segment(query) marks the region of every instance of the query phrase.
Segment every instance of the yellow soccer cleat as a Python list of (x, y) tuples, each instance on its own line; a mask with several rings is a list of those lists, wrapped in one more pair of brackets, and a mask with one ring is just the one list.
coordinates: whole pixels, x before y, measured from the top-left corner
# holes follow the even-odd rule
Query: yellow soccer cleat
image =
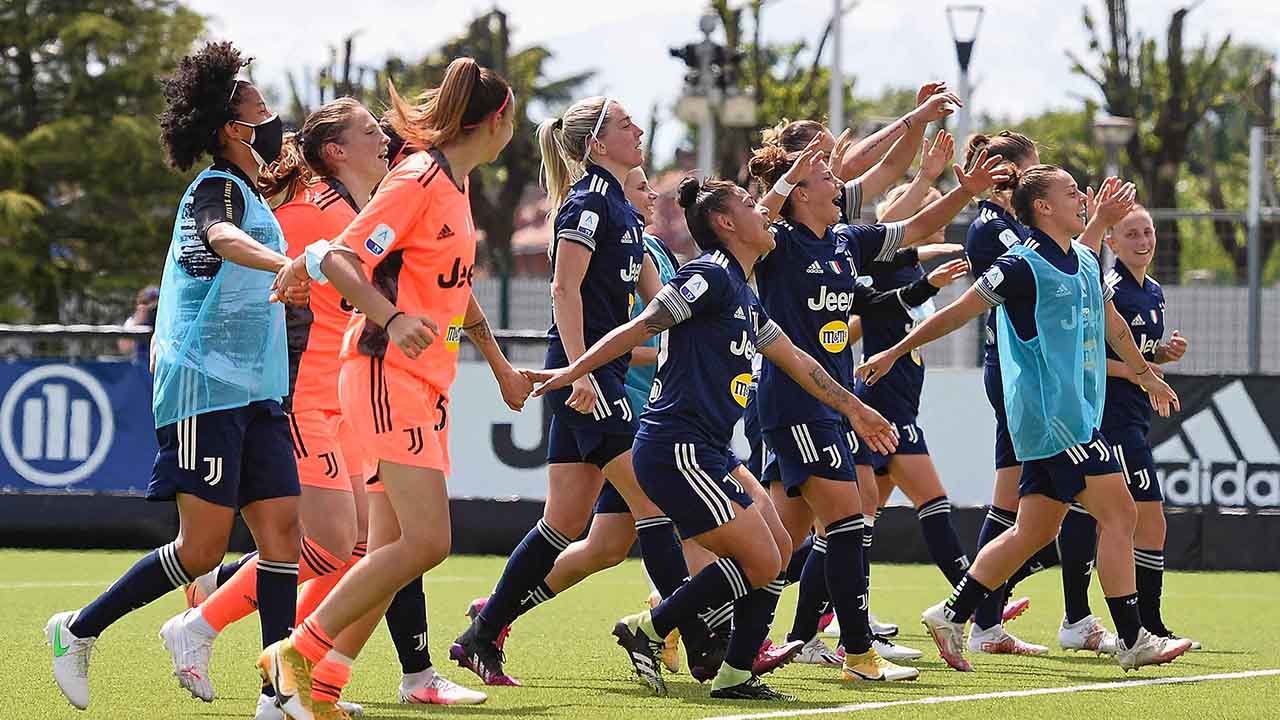
[[(665, 669), (671, 673), (679, 673), (681, 665), (679, 647), (679, 630), (675, 629), (664, 639), (664, 643), (660, 658)], [(659, 593), (655, 591), (648, 597), (648, 604), (651, 609), (660, 604), (662, 599)]]
[(846, 653), (843, 664), (842, 675), (847, 680), (891, 681), (904, 681), (915, 680), (919, 675), (919, 670), (912, 667), (897, 665), (886, 660), (873, 649), (865, 653), (855, 655)]
[(314, 664), (297, 651), (288, 638), (268, 646), (262, 653), (257, 664), (263, 680), (275, 688), (279, 705), (291, 720), (313, 720), (349, 717), (344, 710), (342, 715), (321, 716), (316, 714), (314, 708), (325, 704), (314, 702), (312, 698), (312, 672)]

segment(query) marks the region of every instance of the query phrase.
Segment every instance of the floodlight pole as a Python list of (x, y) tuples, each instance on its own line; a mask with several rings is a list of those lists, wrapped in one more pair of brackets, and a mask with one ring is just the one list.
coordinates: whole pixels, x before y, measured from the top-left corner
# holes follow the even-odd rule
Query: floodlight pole
[(838, 136), (844, 129), (844, 81), (842, 69), (842, 35), (843, 15), (842, 0), (832, 0), (833, 6), (831, 22), (831, 38), (832, 42), (829, 87), (829, 111), (828, 125), (831, 133)]
[(699, 28), (703, 34), (703, 39), (698, 48), (699, 76), (699, 93), (708, 101), (708, 110), (701, 119), (699, 130), (699, 137), (697, 157), (697, 172), (700, 179), (704, 180), (714, 174), (714, 156), (716, 124), (713, 95), (715, 91), (711, 70), (712, 57), (714, 52), (714, 44), (710, 38), (718, 23), (718, 17), (709, 11), (699, 18)]
[(1261, 373), (1261, 284), (1262, 260), (1260, 230), (1261, 198), (1264, 160), (1264, 138), (1265, 128), (1255, 126), (1250, 129), (1249, 142), (1249, 166), (1247, 218), (1248, 304), (1247, 342), (1248, 346), (1248, 367), (1251, 374)]
[[(955, 45), (959, 69), (957, 93), (963, 102), (957, 113), (957, 123), (956, 138), (961, 147), (966, 143), (972, 130), (972, 90), (969, 73), (969, 67), (981, 22), (985, 9), (980, 5), (947, 5), (946, 10), (949, 27)], [(968, 16), (974, 19), (971, 33), (963, 36), (960, 33), (968, 28), (957, 28), (956, 20), (957, 16)]]

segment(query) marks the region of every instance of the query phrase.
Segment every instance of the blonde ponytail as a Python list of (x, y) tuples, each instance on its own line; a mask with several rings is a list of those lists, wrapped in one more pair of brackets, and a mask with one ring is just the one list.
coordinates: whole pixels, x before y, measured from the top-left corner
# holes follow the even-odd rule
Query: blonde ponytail
[[(608, 121), (607, 97), (598, 96), (578, 101), (568, 108), (561, 117), (543, 121), (538, 128), (537, 135), (541, 159), (540, 177), (550, 205), (549, 215), (552, 219), (564, 201), (570, 186), (585, 174), (585, 160), (592, 133), (600, 120), (599, 127), (603, 128)], [(602, 110), (606, 114), (601, 118)]]

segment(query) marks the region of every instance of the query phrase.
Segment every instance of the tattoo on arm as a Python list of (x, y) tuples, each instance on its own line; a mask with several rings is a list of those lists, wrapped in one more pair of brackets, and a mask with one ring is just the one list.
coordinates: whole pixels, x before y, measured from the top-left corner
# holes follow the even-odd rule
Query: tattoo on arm
[(486, 318), (483, 316), (471, 324), (464, 325), (462, 328), (469, 338), (475, 345), (480, 346), (490, 345), (495, 341)]
[(640, 318), (643, 322), (646, 331), (652, 335), (656, 335), (676, 325), (676, 320), (669, 309), (659, 300), (655, 299), (649, 303)]
[(846, 391), (815, 361), (814, 365), (809, 374), (815, 389), (822, 393), (824, 401), (833, 408), (844, 408)]

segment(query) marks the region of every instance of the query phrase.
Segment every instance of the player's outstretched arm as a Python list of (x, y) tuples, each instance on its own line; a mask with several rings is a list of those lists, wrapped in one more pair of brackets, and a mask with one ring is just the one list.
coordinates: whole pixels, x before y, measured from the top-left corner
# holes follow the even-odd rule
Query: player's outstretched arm
[(861, 365), (856, 371), (857, 375), (869, 384), (873, 384), (889, 371), (897, 359), (917, 348), (942, 337), (954, 331), (980, 315), (990, 306), (972, 287), (959, 298), (927, 319), (891, 348), (877, 354)]
[(656, 299), (649, 303), (639, 316), (609, 332), (576, 360), (565, 368), (541, 370), (521, 370), (525, 377), (536, 383), (542, 383), (532, 392), (536, 398), (551, 390), (566, 387), (593, 370), (630, 351), (638, 345), (677, 324), (676, 320), (669, 309), (660, 300)]
[(464, 319), (463, 330), (485, 359), (494, 375), (505, 403), (513, 410), (521, 411), (532, 389), (532, 384), (525, 376), (512, 367), (492, 333), (486, 316), (473, 294), (469, 299), (469, 303)]

